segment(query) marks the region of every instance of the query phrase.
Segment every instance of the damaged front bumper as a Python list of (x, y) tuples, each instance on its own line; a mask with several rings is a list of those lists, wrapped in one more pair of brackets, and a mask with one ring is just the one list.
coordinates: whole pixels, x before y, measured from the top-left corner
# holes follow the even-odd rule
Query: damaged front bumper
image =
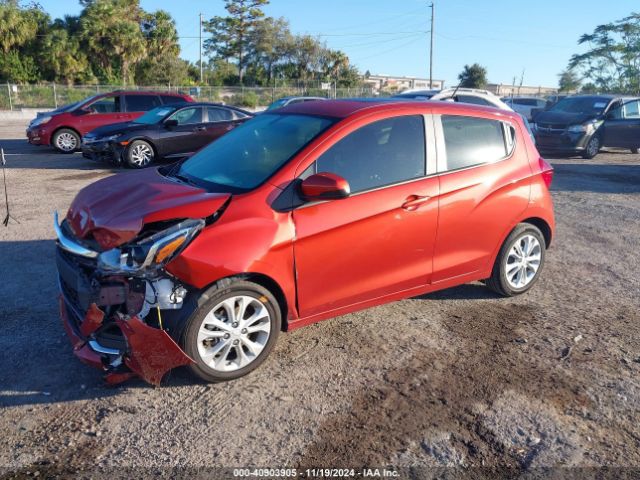
[[(171, 369), (194, 362), (176, 343), (180, 329), (171, 313), (182, 309), (186, 289), (171, 278), (157, 276), (151, 279), (130, 277), (99, 270), (96, 252), (87, 246), (76, 242), (73, 238), (57, 227), (58, 245), (56, 257), (60, 288), (60, 316), (76, 356), (86, 364), (104, 371), (106, 381), (112, 385), (136, 376), (154, 385), (159, 385), (164, 375)], [(163, 323), (163, 310), (167, 316), (168, 323)]]

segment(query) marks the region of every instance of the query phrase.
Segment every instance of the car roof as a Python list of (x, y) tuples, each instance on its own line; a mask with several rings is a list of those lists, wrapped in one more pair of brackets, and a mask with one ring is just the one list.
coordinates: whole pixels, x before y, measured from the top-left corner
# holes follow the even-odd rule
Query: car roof
[(273, 112), (273, 114), (299, 114), (320, 116), (336, 118), (345, 118), (365, 110), (371, 112), (379, 111), (395, 107), (410, 106), (415, 106), (423, 108), (428, 108), (432, 110), (447, 110), (452, 109), (467, 110), (473, 110), (485, 112), (494, 112), (498, 111), (509, 116), (514, 112), (479, 105), (437, 101), (416, 101), (411, 99), (389, 98), (380, 99), (372, 98), (360, 98), (356, 99), (348, 99), (328, 100), (320, 102), (308, 102), (295, 104), (286, 106)]

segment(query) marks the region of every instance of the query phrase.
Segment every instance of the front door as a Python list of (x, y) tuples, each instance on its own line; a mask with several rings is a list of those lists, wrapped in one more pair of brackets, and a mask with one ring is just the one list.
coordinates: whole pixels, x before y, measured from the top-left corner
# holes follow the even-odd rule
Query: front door
[(629, 148), (636, 148), (640, 147), (640, 104), (639, 100), (634, 100), (623, 103), (624, 104), (613, 109), (607, 114), (604, 126), (604, 146), (610, 147)]
[(202, 146), (202, 139), (203, 133), (206, 128), (206, 124), (203, 120), (203, 111), (202, 107), (195, 106), (182, 108), (169, 117), (169, 119), (176, 120), (179, 125), (168, 128), (162, 126), (162, 131), (160, 137), (162, 156), (169, 156), (195, 152)]
[(84, 135), (90, 131), (102, 126), (128, 121), (125, 114), (122, 110), (121, 97), (118, 93), (98, 98), (90, 104), (83, 107), (82, 111), (73, 112), (79, 116), (76, 124), (80, 134)]
[(306, 317), (428, 284), (432, 270), (432, 255), (437, 227), (439, 187), (438, 178), (427, 176), (427, 162), (435, 162), (435, 158), (426, 158), (424, 117), (420, 115), (395, 117), (370, 123), (351, 133), (324, 151), (302, 176), (323, 172), (335, 173), (349, 181), (352, 195), (348, 198), (304, 205), (292, 212), (297, 235), (294, 247), (300, 316)]

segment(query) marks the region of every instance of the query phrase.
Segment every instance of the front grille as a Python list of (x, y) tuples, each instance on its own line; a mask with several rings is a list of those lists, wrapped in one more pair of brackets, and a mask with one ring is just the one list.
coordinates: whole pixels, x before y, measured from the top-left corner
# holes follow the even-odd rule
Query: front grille
[(565, 126), (561, 124), (545, 123), (537, 123), (538, 128), (542, 130), (563, 131), (564, 131), (566, 127)]

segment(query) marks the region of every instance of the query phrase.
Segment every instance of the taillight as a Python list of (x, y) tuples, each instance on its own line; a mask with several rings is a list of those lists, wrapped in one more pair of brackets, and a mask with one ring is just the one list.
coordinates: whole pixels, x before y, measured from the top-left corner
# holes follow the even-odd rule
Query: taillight
[(553, 178), (554, 170), (552, 166), (541, 157), (539, 159), (540, 172), (544, 182), (547, 188), (550, 188)]

